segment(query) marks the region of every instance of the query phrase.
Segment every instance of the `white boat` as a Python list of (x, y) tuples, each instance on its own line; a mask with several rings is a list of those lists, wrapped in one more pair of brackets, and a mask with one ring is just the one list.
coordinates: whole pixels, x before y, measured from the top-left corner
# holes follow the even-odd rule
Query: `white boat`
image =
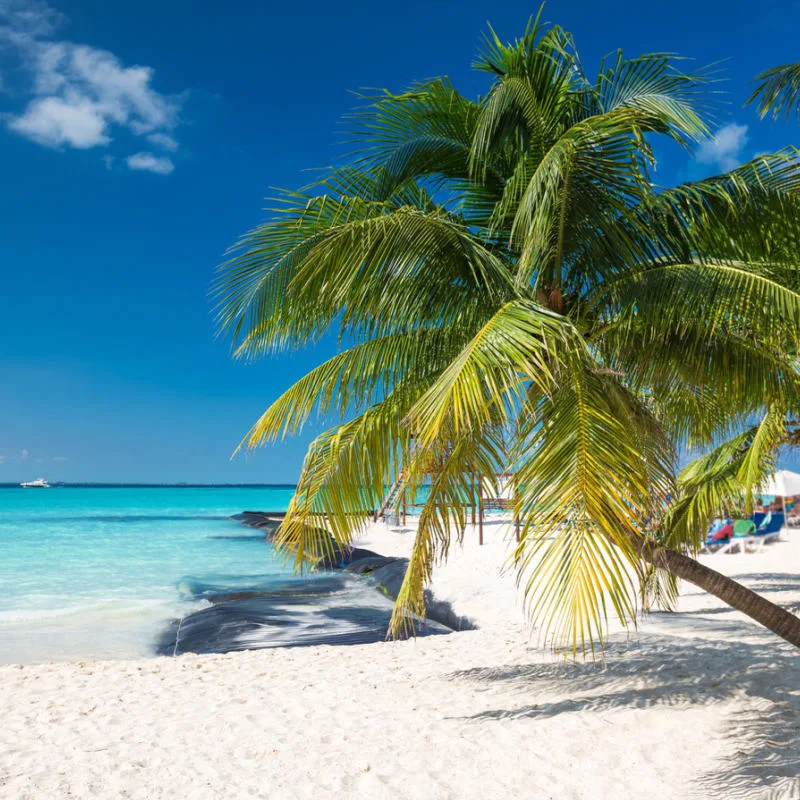
[(20, 486), (24, 488), (51, 488), (51, 486), (44, 478), (40, 478), (33, 481), (20, 483)]

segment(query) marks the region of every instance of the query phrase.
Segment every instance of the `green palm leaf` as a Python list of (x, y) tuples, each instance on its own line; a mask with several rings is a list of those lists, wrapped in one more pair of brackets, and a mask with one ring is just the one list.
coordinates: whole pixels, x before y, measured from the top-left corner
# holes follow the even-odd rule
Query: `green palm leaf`
[(792, 63), (772, 68), (761, 73), (758, 77), (759, 84), (747, 101), (748, 105), (756, 101), (759, 114), (763, 118), (771, 112), (775, 119), (784, 116), (788, 119), (800, 109), (800, 63)]
[(655, 515), (671, 489), (674, 455), (670, 441), (645, 408), (609, 375), (601, 374), (580, 363), (551, 395), (542, 397), (533, 411), (533, 437), (521, 443), (515, 458), (520, 489), (517, 512), (525, 522), (515, 559), (525, 579), (525, 590), (533, 616), (561, 643), (568, 642), (574, 651), (602, 640), (610, 609), (624, 625), (635, 619), (637, 588), (643, 577), (635, 546), (647, 518)]

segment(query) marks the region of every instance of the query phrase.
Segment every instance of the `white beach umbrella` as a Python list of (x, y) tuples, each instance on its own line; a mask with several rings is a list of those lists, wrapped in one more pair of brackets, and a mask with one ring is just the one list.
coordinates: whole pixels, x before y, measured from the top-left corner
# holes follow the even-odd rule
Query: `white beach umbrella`
[(800, 494), (800, 474), (787, 470), (778, 470), (769, 478), (761, 488), (761, 491), (766, 494), (770, 494), (781, 497), (784, 517), (784, 526), (786, 523), (786, 505), (785, 498), (788, 496), (794, 496)]
[(761, 490), (764, 493), (782, 497), (800, 495), (800, 474), (787, 470), (778, 470), (762, 485)]

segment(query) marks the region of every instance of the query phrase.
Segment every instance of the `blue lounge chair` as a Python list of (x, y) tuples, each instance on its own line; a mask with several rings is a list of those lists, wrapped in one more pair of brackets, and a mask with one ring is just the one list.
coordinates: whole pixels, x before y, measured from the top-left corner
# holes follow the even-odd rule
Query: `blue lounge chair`
[(769, 542), (778, 540), (784, 525), (785, 518), (783, 512), (770, 512), (765, 517), (755, 532), (748, 538), (747, 543), (754, 544), (760, 549)]

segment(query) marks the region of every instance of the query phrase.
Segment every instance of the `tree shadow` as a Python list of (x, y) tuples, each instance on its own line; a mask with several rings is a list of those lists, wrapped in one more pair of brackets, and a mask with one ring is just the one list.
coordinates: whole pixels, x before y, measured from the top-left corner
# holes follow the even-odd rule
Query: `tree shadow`
[(768, 580), (791, 584), (795, 586), (800, 586), (800, 574), (794, 573), (782, 573), (770, 571), (766, 572), (737, 573), (734, 577), (739, 581), (748, 584), (754, 581), (761, 581)]
[[(759, 593), (800, 590), (800, 575), (791, 573), (785, 573), (765, 572), (761, 573), (753, 572), (746, 572), (742, 573), (730, 573), (730, 577), (738, 582)], [(687, 586), (687, 590), (681, 593), (684, 597), (706, 596), (707, 593), (700, 589)]]
[[(644, 635), (629, 643), (617, 639), (608, 646), (605, 663), (577, 662), (537, 663), (460, 671), (451, 675), (453, 679), (483, 684), (510, 683), (525, 697), (540, 696), (570, 688), (570, 699), (486, 710), (468, 718), (479, 722), (503, 719), (541, 719), (579, 712), (600, 713), (615, 709), (646, 709), (683, 705), (715, 706), (736, 697), (745, 708), (733, 715), (723, 741), (707, 744), (721, 755), (717, 769), (699, 777), (700, 796), (738, 797), (800, 797), (800, 657), (792, 646), (754, 631), (742, 623), (707, 620), (700, 627), (701, 638), (668, 634)], [(715, 634), (714, 639), (701, 636), (706, 632)]]
[(649, 617), (657, 619), (663, 616), (674, 616), (677, 614), (681, 617), (685, 615), (690, 616), (697, 616), (723, 614), (732, 614), (736, 611), (730, 606), (725, 605), (706, 608), (691, 609), (687, 610), (683, 609), (678, 612), (668, 611), (652, 611), (648, 613)]

